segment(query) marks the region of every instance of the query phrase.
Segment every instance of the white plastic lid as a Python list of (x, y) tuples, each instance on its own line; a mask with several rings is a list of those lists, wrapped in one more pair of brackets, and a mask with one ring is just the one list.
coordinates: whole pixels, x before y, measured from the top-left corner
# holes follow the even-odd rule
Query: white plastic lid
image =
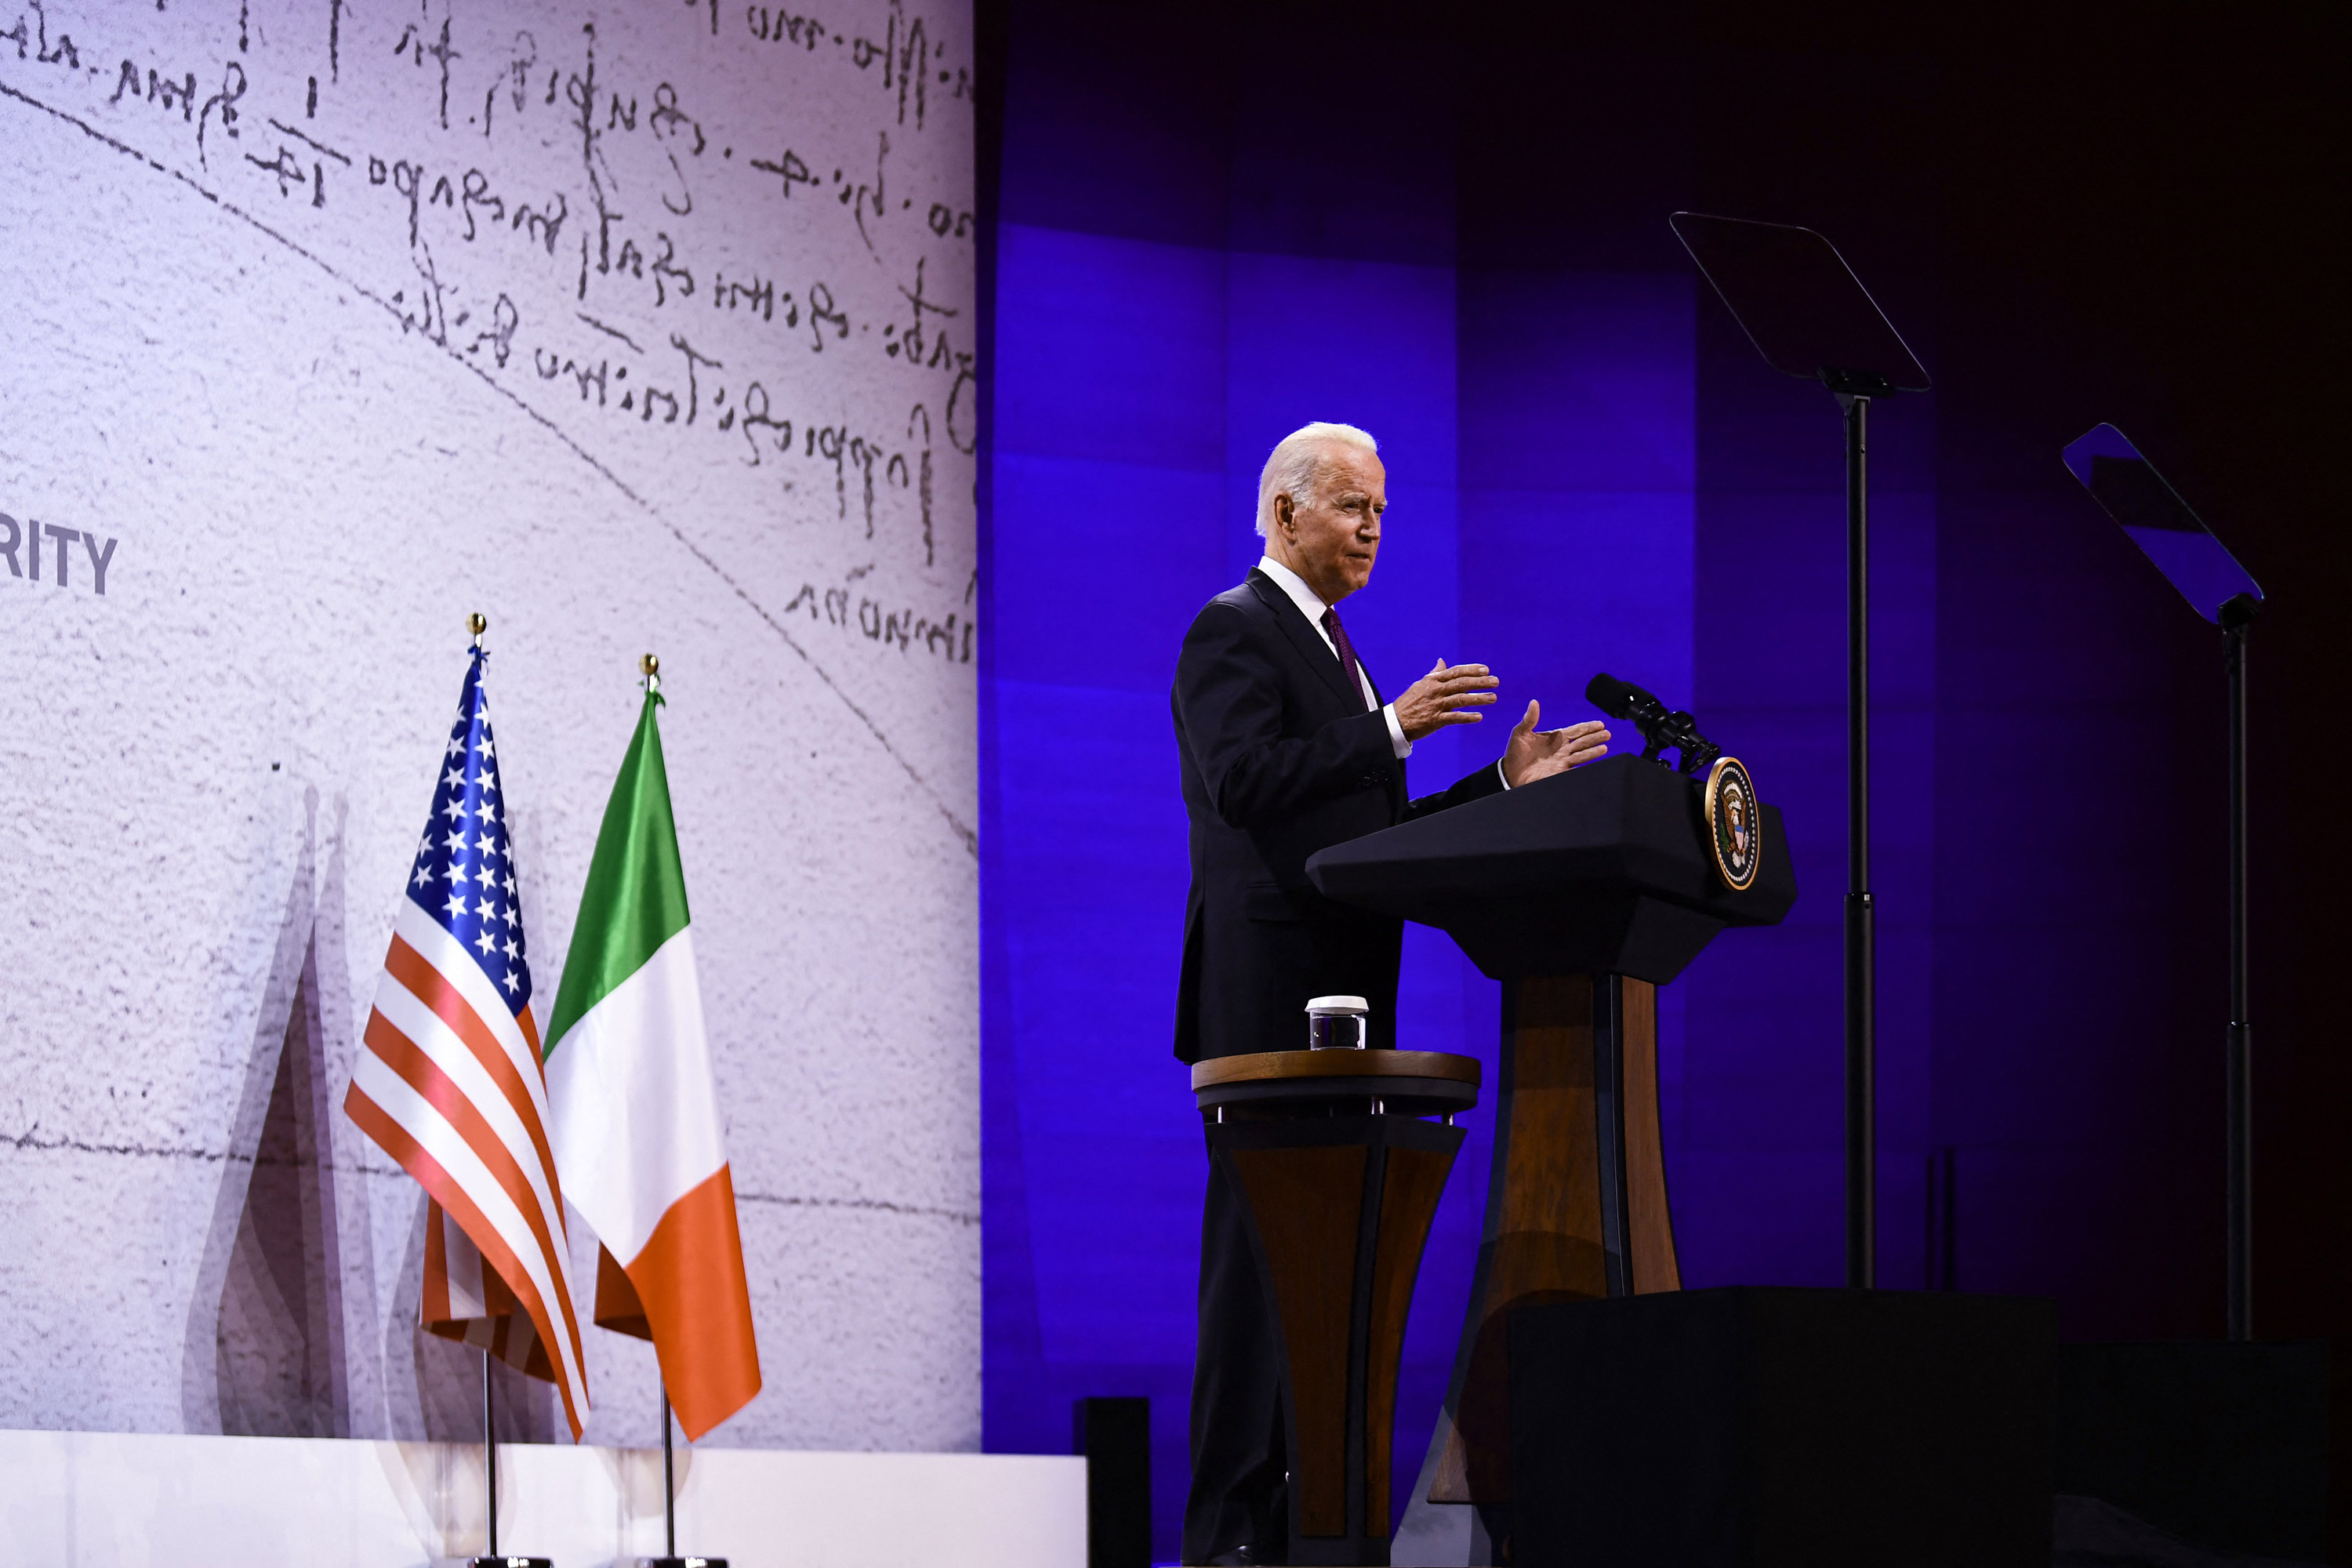
[(1311, 999), (1307, 1005), (1306, 1013), (1312, 1015), (1368, 1014), (1366, 998), (1355, 995), (1328, 995)]

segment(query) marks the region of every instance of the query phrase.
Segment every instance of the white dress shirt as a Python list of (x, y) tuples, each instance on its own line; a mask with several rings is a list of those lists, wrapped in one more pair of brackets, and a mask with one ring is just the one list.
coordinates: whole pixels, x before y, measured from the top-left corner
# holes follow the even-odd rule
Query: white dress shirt
[[(1257, 567), (1286, 593), (1338, 662), (1338, 648), (1321, 622), (1328, 607), (1307, 584), (1287, 566), (1266, 554)], [(1393, 754), (1400, 759), (1409, 757), (1414, 746), (1405, 736), (1392, 701), (1381, 709), (1391, 742)], [(1367, 674), (1359, 664), (1356, 674), (1367, 710), (1372, 706), (1377, 697)], [(1500, 761), (1496, 764), (1497, 776), (1507, 790), (1510, 787)]]
[[(1328, 608), (1310, 586), (1288, 567), (1268, 555), (1262, 558), (1257, 567), (1280, 587), (1298, 609), (1338, 662), (1338, 648), (1321, 621)], [(1405, 737), (1392, 702), (1381, 709), (1391, 738), (1393, 754), (1400, 759), (1409, 757), (1413, 744)], [(1355, 672), (1366, 709), (1373, 707), (1377, 695), (1360, 664)]]

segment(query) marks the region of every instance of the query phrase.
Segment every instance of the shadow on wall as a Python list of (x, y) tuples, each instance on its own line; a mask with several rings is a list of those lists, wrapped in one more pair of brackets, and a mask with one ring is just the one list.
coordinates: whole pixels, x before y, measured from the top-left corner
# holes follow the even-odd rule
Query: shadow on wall
[[(482, 1359), (479, 1352), (418, 1331), (427, 1200), (407, 1175), (352, 1156), (365, 1142), (343, 1119), (340, 1101), (355, 1041), (336, 1041), (330, 1033), (355, 1016), (343, 979), (341, 806), (322, 871), (319, 864), (319, 795), (306, 791), (304, 828), (240, 1095), (226, 1142), (222, 1174), (188, 1318), (183, 1364), (183, 1430), (253, 1436), (397, 1437), (473, 1444), (481, 1436)], [(552, 1441), (558, 1423), (551, 1387), (500, 1366), (496, 1390), (501, 1436), (517, 1441)], [(410, 1214), (404, 1253), (382, 1330), (371, 1196), (375, 1184)]]
[(219, 1295), (214, 1360), (221, 1431), (233, 1434), (316, 1436), (348, 1436), (352, 1428), (349, 1381), (342, 1342), (342, 1286), (331, 1142), (323, 1128), (330, 1108), (318, 1026), (315, 944), (307, 945)]
[[(331, 1100), (320, 1001), (316, 885), (318, 795), (306, 791), (304, 837), (261, 1005), (244, 1088), (227, 1138), (223, 1173), (194, 1292), (184, 1344), (182, 1398), (184, 1430), (240, 1435), (341, 1436), (352, 1435), (352, 1402), (344, 1345), (345, 1292), (331, 1123)], [(362, 1312), (373, 1312), (373, 1272), (362, 1255), (352, 1286)], [(329, 879), (341, 884), (340, 833)]]

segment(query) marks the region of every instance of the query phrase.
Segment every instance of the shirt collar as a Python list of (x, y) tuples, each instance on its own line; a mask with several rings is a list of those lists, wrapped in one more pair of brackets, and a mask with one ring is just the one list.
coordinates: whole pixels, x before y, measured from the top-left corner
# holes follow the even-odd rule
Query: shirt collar
[(1320, 630), (1323, 616), (1328, 607), (1305, 581), (1289, 568), (1268, 554), (1261, 559), (1257, 568), (1284, 591), (1311, 626)]

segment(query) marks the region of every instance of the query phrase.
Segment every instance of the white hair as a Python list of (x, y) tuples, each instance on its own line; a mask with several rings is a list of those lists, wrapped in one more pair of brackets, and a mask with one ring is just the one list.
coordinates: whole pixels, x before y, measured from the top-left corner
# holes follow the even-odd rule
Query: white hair
[(1340, 423), (1315, 422), (1289, 434), (1275, 446), (1261, 471), (1255, 531), (1265, 537), (1275, 516), (1275, 497), (1288, 494), (1296, 506), (1311, 500), (1317, 466), (1326, 446), (1336, 442), (1378, 454), (1376, 438), (1359, 427)]

